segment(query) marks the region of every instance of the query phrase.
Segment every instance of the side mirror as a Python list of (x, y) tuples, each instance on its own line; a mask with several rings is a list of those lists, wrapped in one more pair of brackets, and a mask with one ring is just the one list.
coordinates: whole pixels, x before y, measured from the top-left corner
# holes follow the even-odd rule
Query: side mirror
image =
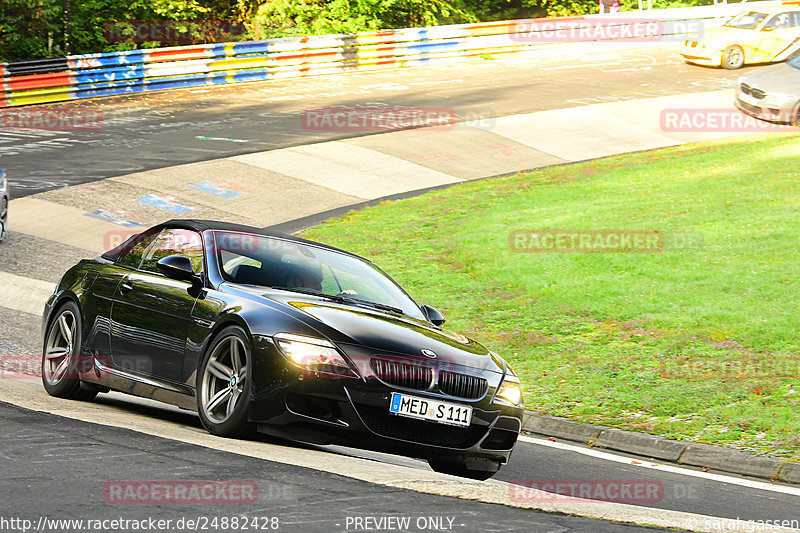
[(422, 305), (421, 308), (427, 319), (433, 324), (437, 326), (440, 326), (445, 323), (446, 320), (443, 314), (435, 308), (431, 306), (427, 305)]
[(770, 26), (767, 26), (762, 29), (762, 31), (764, 31), (769, 32), (774, 31), (775, 28)]
[(169, 278), (181, 281), (189, 281), (194, 285), (199, 283), (200, 279), (198, 275), (194, 272), (191, 261), (188, 257), (179, 255), (172, 255), (160, 259), (157, 263), (157, 269), (163, 274)]

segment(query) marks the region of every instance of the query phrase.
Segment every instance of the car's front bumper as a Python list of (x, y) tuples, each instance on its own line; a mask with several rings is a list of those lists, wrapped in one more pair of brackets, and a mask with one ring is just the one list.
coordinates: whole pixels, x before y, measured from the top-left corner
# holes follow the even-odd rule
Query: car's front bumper
[(681, 45), (680, 54), (685, 61), (701, 65), (710, 66), (721, 66), (722, 54), (722, 50), (715, 50), (701, 46), (700, 42), (694, 41), (686, 41)]
[(796, 117), (794, 117), (795, 111), (795, 105), (794, 101), (778, 102), (771, 101), (768, 97), (757, 99), (744, 95), (737, 89), (736, 97), (733, 104), (740, 110), (746, 114), (761, 120), (777, 124), (792, 124)]
[[(491, 401), (500, 380), (500, 374), (488, 375), (488, 390), (480, 399), (471, 400), (388, 385), (363, 370), (361, 377), (311, 376), (287, 364), (279, 373), (280, 378), (266, 384), (262, 381), (277, 369), (269, 363), (262, 363), (262, 369), (255, 368), (254, 384), (259, 381), (266, 386), (259, 386), (253, 391), (250, 413), (251, 420), (259, 424), (259, 431), (280, 437), (320, 444), (337, 444), (423, 458), (458, 458), (467, 463), (484, 461), (497, 466), (507, 462), (521, 429), (523, 408)], [(473, 407), (469, 428), (399, 416), (389, 412), (391, 392), (399, 392), (417, 397), (435, 399)], [(358, 368), (368, 368), (368, 364), (359, 361)]]
[(722, 52), (713, 52), (701, 49), (687, 49), (681, 48), (681, 56), (684, 61), (710, 67), (718, 67), (722, 65)]

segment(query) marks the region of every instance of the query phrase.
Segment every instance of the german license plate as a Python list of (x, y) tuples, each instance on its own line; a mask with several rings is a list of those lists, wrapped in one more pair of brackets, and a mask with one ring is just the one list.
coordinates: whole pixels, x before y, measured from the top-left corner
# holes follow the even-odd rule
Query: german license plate
[(469, 426), (472, 418), (472, 407), (448, 402), (444, 402), (428, 398), (423, 398), (394, 392), (391, 396), (389, 411), (394, 414), (451, 425), (462, 426)]

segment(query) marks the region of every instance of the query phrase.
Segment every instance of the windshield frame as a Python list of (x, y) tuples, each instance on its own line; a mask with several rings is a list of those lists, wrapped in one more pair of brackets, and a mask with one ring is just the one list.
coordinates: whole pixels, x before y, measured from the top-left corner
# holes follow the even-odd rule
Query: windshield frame
[[(235, 285), (249, 285), (286, 291), (287, 295), (291, 291), (298, 295), (316, 296), (329, 300), (340, 297), (336, 302), (345, 305), (356, 305), (363, 309), (365, 305), (372, 309), (385, 313), (394, 314), (390, 311), (369, 305), (370, 303), (402, 309), (403, 316), (428, 322), (427, 318), (420, 306), (400, 284), (379, 267), (370, 261), (355, 254), (326, 245), (307, 240), (284, 238), (277, 236), (230, 230), (210, 230), (212, 247), (207, 248), (206, 255), (213, 255), (216, 271), (221, 281)], [(308, 248), (315, 253), (317, 258), (333, 257), (358, 268), (365, 268), (379, 280), (383, 280), (383, 284), (375, 282), (391, 298), (400, 298), (400, 301), (377, 298), (368, 298), (358, 294), (354, 295), (340, 293), (334, 294), (321, 290), (316, 294), (310, 290), (294, 291), (280, 284), (253, 284), (238, 282), (224, 269), (222, 254), (226, 247), (221, 244), (221, 235), (230, 235), (252, 239), (265, 244), (270, 243), (276, 246)], [(319, 260), (324, 269), (327, 269), (336, 281), (338, 272), (334, 272), (336, 264), (332, 268), (328, 261)], [(267, 258), (258, 254), (262, 243), (253, 248), (252, 259), (258, 257)], [(288, 264), (282, 263), (287, 269), (286, 275), (291, 268)], [(247, 256), (246, 252), (238, 255)], [(394, 293), (386, 291), (387, 287)]]

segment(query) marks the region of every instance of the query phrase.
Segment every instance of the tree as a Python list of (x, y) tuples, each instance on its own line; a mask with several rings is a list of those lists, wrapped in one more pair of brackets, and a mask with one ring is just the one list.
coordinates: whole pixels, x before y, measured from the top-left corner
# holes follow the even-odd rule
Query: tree
[(53, 48), (57, 46), (56, 56), (61, 47), (53, 44), (53, 40), (60, 44), (63, 27), (61, 23), (61, 14), (62, 6), (60, 0), (3, 0), (0, 4), (0, 61), (19, 59), (48, 57), (53, 54)]

